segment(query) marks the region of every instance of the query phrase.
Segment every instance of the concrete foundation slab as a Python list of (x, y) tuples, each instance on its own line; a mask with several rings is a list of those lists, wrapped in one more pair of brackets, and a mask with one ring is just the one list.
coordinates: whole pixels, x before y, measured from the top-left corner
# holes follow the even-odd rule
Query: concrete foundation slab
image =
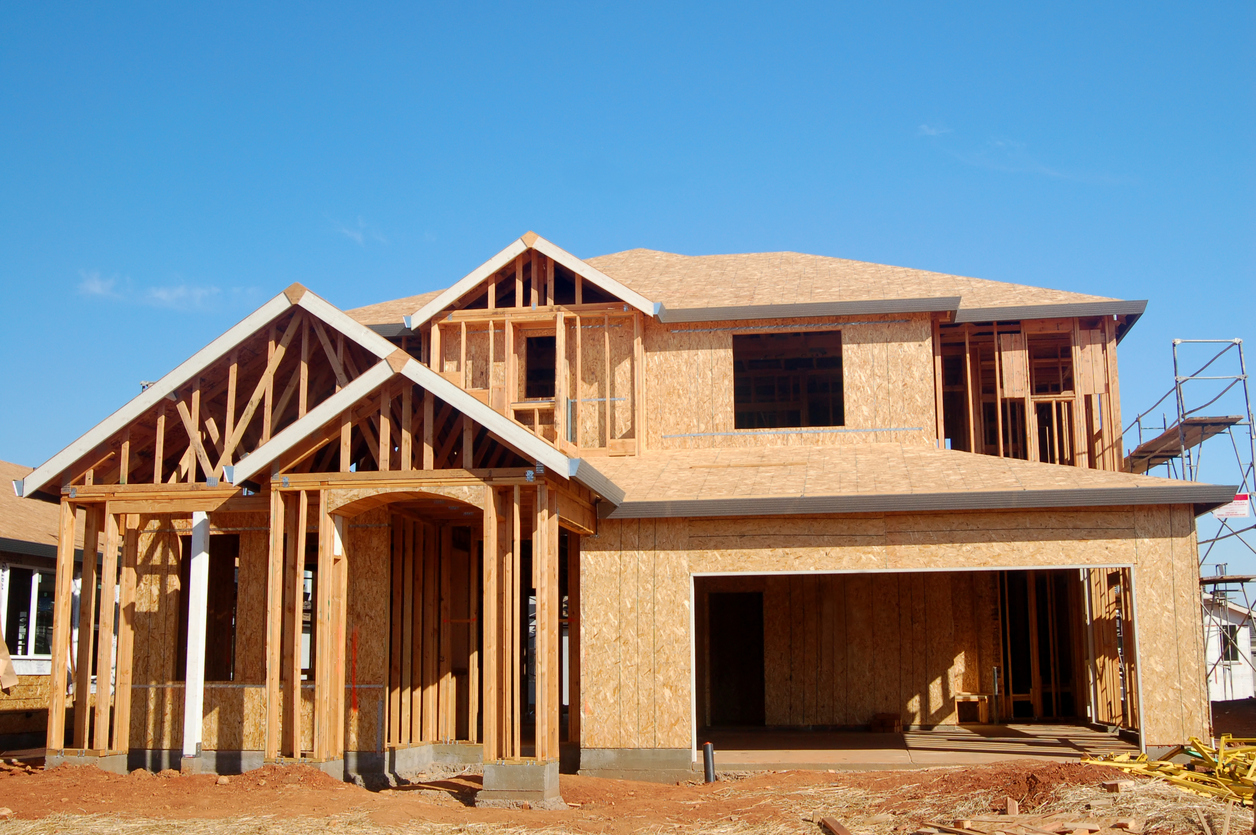
[(50, 769), (62, 765), (83, 765), (94, 766), (108, 772), (123, 775), (127, 774), (128, 759), (126, 753), (98, 754), (76, 749), (65, 749), (61, 751), (48, 751), (45, 756), (45, 768)]
[(701, 773), (693, 761), (693, 753), (688, 749), (600, 749), (586, 748), (579, 751), (579, 774), (614, 779), (629, 779), (653, 782), (677, 782), (690, 780)]
[(514, 761), (484, 763), (483, 789), (476, 794), (476, 805), (482, 807), (552, 809), (567, 809), (559, 793), (559, 764), (557, 760), (543, 761)]

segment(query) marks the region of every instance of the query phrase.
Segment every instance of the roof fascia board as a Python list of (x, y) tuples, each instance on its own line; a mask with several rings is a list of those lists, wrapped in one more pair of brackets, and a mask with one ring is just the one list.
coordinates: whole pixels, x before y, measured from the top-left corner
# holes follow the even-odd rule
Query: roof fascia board
[(338, 308), (311, 292), (306, 292), (297, 304), (377, 356), (382, 359), (397, 351), (397, 346), (389, 342), (383, 337), (368, 327), (358, 322)]
[(657, 315), (662, 306), (650, 300), (599, 270), (583, 261), (544, 238), (538, 237), (532, 247), (571, 270), (601, 289), (617, 297), (650, 316)]
[(667, 324), (676, 323), (843, 316), (909, 313), (956, 312), (962, 299), (958, 296), (942, 297), (832, 302), (821, 302), (777, 305), (759, 305), (671, 309), (661, 306), (658, 315), (660, 322)]
[(570, 478), (583, 484), (611, 504), (617, 506), (623, 503), (625, 496), (624, 491), (604, 474), (586, 460), (582, 459), (570, 459)]
[(411, 331), (425, 323), (446, 307), (447, 307), (529, 248), (520, 237), (409, 316), (403, 317), (405, 327)]
[(1183, 504), (1194, 505), (1197, 515), (1233, 500), (1236, 487), (1194, 484), (1150, 487), (987, 491), (941, 493), (749, 498), (699, 500), (625, 502), (614, 508), (599, 508), (599, 515), (610, 519), (633, 518), (755, 516), (885, 512), (913, 512), (1059, 508)]
[(1067, 318), (1089, 316), (1124, 315), (1141, 316), (1147, 305), (1147, 300), (1106, 300), (1104, 301), (978, 308), (959, 308), (954, 319), (955, 323), (968, 323), (1036, 319)]
[(287, 310), (293, 304), (285, 293), (280, 293), (164, 376), (29, 474), (22, 480), (21, 495), (32, 496), (65, 469), (168, 395), (198, 372), (224, 356), (268, 322)]
[(394, 372), (386, 361), (381, 360), (333, 395), (277, 434), (266, 443), (225, 472), (226, 480), (233, 484), (239, 484), (248, 480), (325, 424), (392, 377)]

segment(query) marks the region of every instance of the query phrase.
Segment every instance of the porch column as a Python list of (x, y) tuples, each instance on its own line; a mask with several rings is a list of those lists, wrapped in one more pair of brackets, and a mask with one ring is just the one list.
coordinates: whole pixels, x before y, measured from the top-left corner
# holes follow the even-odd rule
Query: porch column
[(184, 770), (195, 770), (195, 763), (188, 763), (189, 758), (200, 758), (203, 728), (203, 704), (207, 615), (209, 555), (209, 515), (198, 510), (192, 514), (191, 557), (189, 571), (187, 639), (183, 744)]
[(63, 500), (60, 506), (60, 514), (54, 607), (54, 622), (51, 652), (50, 691), (46, 746), (49, 753), (65, 748), (65, 724), (67, 677), (70, 649), (72, 606), (72, 583), (75, 564), (74, 550), (76, 506)]

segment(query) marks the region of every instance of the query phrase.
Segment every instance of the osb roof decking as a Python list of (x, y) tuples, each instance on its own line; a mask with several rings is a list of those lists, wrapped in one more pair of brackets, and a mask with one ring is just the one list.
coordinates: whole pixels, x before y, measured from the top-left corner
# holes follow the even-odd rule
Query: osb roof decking
[(443, 291), (435, 290), (426, 293), (374, 304), (346, 311), (350, 316), (363, 325), (390, 325), (402, 322), (403, 318), (429, 302)]
[(1203, 509), (1229, 501), (1235, 488), (1047, 464), (900, 444), (871, 443), (834, 447), (776, 447), (757, 449), (718, 449), (648, 453), (638, 458), (600, 458), (595, 466), (625, 492), (624, 501), (616, 508), (603, 511), (611, 518), (718, 515), (752, 515), (824, 512), (874, 512), (1157, 504), (1191, 504)]
[(689, 256), (645, 249), (635, 249), (586, 259), (588, 263), (624, 284), (671, 309), (867, 301), (961, 296), (963, 309), (1114, 301), (1104, 297), (858, 261), (790, 252)]

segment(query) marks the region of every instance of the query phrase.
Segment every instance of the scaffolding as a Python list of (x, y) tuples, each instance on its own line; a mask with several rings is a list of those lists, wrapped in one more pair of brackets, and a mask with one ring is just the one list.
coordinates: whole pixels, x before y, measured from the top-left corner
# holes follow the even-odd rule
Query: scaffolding
[[(1242, 339), (1222, 340), (1173, 340), (1174, 386), (1125, 429), (1125, 438), (1137, 436), (1138, 442), (1125, 458), (1125, 470), (1143, 474), (1163, 465), (1171, 478), (1237, 485), (1235, 501), (1198, 520), (1197, 529), (1209, 691), (1214, 700), (1256, 696), (1256, 664), (1253, 660), (1253, 646), (1256, 642), (1256, 620), (1253, 616), (1255, 572), (1228, 574), (1229, 561), (1245, 561), (1256, 567), (1256, 527), (1251, 510), (1256, 454), (1256, 436)], [(1157, 427), (1153, 417), (1171, 397), (1176, 414), (1172, 424), (1163, 410)], [(1181, 373), (1187, 360), (1204, 361), (1192, 374)]]

